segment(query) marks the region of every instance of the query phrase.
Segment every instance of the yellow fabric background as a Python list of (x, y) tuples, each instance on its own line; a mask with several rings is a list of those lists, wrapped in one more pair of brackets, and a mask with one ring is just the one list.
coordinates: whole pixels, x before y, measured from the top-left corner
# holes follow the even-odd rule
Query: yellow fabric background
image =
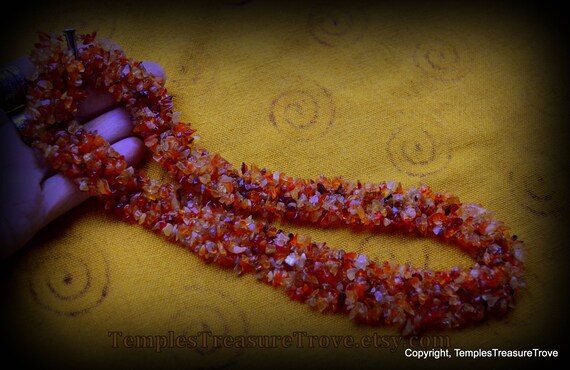
[[(553, 336), (565, 314), (561, 298), (565, 229), (559, 229), (567, 206), (565, 188), (566, 160), (559, 155), (568, 133), (558, 123), (569, 118), (562, 108), (556, 48), (529, 14), (499, 8), (485, 9), (395, 5), (337, 4), (279, 5), (255, 1), (202, 1), (191, 5), (137, 5), (89, 6), (78, 3), (26, 16), (11, 48), (12, 58), (28, 52), (39, 30), (58, 31), (70, 26), (114, 40), (134, 59), (158, 61), (167, 72), (167, 86), (184, 121), (192, 122), (201, 135), (200, 143), (239, 166), (243, 161), (308, 179), (321, 174), (371, 181), (396, 180), (410, 187), (421, 182), (494, 210), (527, 245), (527, 287), (519, 296), (518, 305), (508, 316), (461, 330), (425, 333), (429, 336), (449, 335), (451, 348), (476, 349), (561, 348)], [(125, 335), (191, 335), (206, 329), (217, 335), (288, 335), (301, 330), (313, 335), (399, 335), (394, 329), (362, 327), (342, 316), (319, 314), (289, 299), (280, 291), (202, 262), (192, 254), (140, 227), (121, 223), (92, 199), (49, 225), (22, 252), (7, 262), (2, 284), (8, 335), (13, 346), (53, 364), (78, 366), (117, 363), (126, 365), (228, 367), (254, 366), (259, 360), (278, 360), (281, 365), (312, 361), (327, 365), (360, 363), (364, 368), (414, 363), (404, 357), (403, 349), (341, 349), (296, 348), (259, 351), (250, 349), (208, 350), (170, 349), (158, 354), (150, 349), (113, 348), (109, 331), (121, 331)], [(305, 233), (336, 247), (362, 252), (382, 260), (440, 268), (473, 262), (451, 247), (424, 239), (285, 225), (285, 229)], [(155, 178), (166, 176), (148, 160), (145, 166)], [(436, 363), (443, 368), (458, 366), (462, 361), (453, 359)]]

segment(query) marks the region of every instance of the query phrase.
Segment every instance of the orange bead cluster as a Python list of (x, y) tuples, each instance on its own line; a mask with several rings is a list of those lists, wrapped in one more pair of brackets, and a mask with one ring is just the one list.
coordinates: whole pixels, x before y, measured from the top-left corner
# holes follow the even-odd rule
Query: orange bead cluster
[[(282, 173), (245, 165), (235, 168), (217, 154), (209, 152), (194, 143), (194, 131), (189, 124), (179, 122), (171, 98), (164, 87), (137, 62), (128, 59), (122, 51), (97, 40), (94, 33), (81, 36), (76, 58), (60, 37), (43, 33), (31, 56), (39, 72), (30, 84), (26, 111), (27, 123), (22, 129), (22, 135), (35, 147), (41, 150), (53, 168), (73, 180), (80, 189), (98, 197), (124, 220), (142, 225), (179, 243), (203, 259), (242, 273), (253, 273), (263, 282), (282, 289), (293, 299), (307, 303), (320, 312), (341, 312), (360, 322), (373, 325), (394, 325), (407, 335), (430, 329), (455, 328), (479, 321), (491, 314), (504, 314), (514, 303), (515, 294), (523, 285), (524, 252), (522, 243), (490, 212), (475, 204), (464, 204), (454, 195), (435, 192), (427, 186), (404, 188), (397, 182), (369, 183), (352, 182), (341, 178), (306, 180), (289, 177)], [(393, 230), (437, 239), (458, 245), (475, 259), (474, 266), (437, 271), (373, 260), (365, 255), (333, 248), (301, 235), (286, 233), (267, 223), (274, 220), (294, 221), (322, 226), (344, 224), (377, 232)], [(173, 177), (175, 184), (161, 184), (132, 167), (99, 135), (85, 131), (74, 119), (77, 106), (87, 95), (87, 87), (104, 87), (131, 114), (135, 133), (141, 137), (157, 162)]]

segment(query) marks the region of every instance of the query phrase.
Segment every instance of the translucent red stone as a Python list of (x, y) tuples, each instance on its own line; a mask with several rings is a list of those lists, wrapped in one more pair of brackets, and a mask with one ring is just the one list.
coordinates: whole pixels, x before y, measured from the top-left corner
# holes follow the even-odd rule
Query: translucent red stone
[[(427, 186), (404, 188), (398, 182), (365, 183), (322, 177), (312, 180), (293, 178), (282, 173), (243, 164), (237, 169), (217, 154), (211, 153), (194, 143), (194, 131), (189, 124), (179, 122), (171, 98), (164, 87), (137, 62), (128, 59), (122, 51), (98, 41), (94, 34), (81, 36), (77, 59), (65, 46), (61, 37), (43, 34), (30, 57), (39, 71), (29, 86), (26, 114), (28, 120), (21, 133), (35, 147), (41, 150), (51, 166), (76, 182), (80, 189), (98, 197), (125, 221), (141, 224), (181, 244), (204, 260), (232, 268), (238, 273), (254, 273), (262, 282), (284, 289), (289, 297), (306, 303), (320, 312), (342, 312), (360, 322), (373, 325), (395, 325), (406, 335), (434, 328), (455, 328), (479, 321), (490, 314), (507, 312), (514, 304), (515, 293), (523, 286), (524, 255), (522, 243), (490, 212), (475, 204), (464, 204), (454, 195), (435, 192)], [(475, 264), (468, 268), (452, 268), (440, 271), (376, 261), (364, 255), (332, 248), (323, 243), (312, 242), (308, 236), (288, 234), (266, 223), (278, 219), (319, 225), (344, 224), (379, 232), (393, 230), (434, 238), (457, 245), (473, 257)], [(87, 86), (106, 88), (118, 102), (123, 103), (133, 119), (134, 132), (142, 138), (156, 160), (174, 179), (176, 184), (162, 184), (131, 167), (99, 135), (85, 131), (74, 119), (77, 106), (87, 95)], [(266, 221), (254, 221), (253, 215)]]

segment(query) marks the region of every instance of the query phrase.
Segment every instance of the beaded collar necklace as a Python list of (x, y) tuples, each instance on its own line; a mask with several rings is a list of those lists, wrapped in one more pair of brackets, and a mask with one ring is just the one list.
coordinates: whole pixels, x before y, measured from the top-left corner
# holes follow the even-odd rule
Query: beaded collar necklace
[[(27, 123), (21, 128), (21, 134), (31, 145), (42, 152), (52, 167), (74, 181), (80, 189), (98, 197), (111, 210), (125, 221), (139, 224), (176, 242), (206, 261), (230, 268), (239, 274), (252, 273), (262, 282), (283, 290), (292, 299), (304, 302), (320, 312), (343, 313), (363, 324), (396, 326), (404, 335), (416, 334), (428, 329), (456, 328), (479, 321), (492, 314), (505, 314), (514, 304), (515, 293), (523, 286), (524, 255), (522, 243), (490, 212), (478, 205), (462, 203), (455, 195), (435, 192), (427, 186), (404, 188), (397, 182), (368, 183), (354, 182), (338, 177), (309, 180), (290, 177), (282, 173), (243, 164), (236, 168), (218, 154), (209, 152), (195, 143), (194, 131), (189, 124), (180, 122), (168, 92), (140, 63), (127, 58), (123, 52), (97, 40), (95, 33), (79, 36), (77, 48), (67, 47), (62, 37), (42, 33), (30, 57), (38, 72), (29, 85), (26, 110)], [(302, 235), (286, 233), (267, 223), (275, 220), (292, 221), (321, 226), (342, 224), (378, 232), (396, 231), (421, 237), (428, 237), (456, 245), (474, 258), (474, 266), (436, 271), (374, 260), (365, 255), (333, 248)], [(132, 167), (97, 133), (86, 132), (74, 118), (77, 105), (86, 98), (88, 87), (105, 87), (118, 103), (123, 104), (132, 118), (135, 134), (140, 136), (157, 161), (174, 180), (174, 184), (158, 182)]]

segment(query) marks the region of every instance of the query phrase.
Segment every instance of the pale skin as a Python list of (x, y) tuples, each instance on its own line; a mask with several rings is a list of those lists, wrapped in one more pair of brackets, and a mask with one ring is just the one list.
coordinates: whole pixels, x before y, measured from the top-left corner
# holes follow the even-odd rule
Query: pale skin
[[(22, 141), (15, 126), (7, 115), (0, 109), (0, 258), (5, 259), (12, 255), (29, 242), (36, 233), (55, 219), (88, 199), (90, 195), (79, 190), (75, 184), (61, 174), (53, 173), (40, 155)], [(128, 164), (135, 165), (143, 158), (145, 150), (143, 142), (138, 138), (133, 136), (132, 123), (125, 109), (114, 102), (109, 94), (103, 91), (91, 91), (87, 100), (81, 103), (76, 114), (77, 119), (90, 131), (96, 131), (112, 144), (112, 147), (125, 157)], [(165, 81), (165, 73), (157, 63), (145, 62), (144, 67), (161, 81)], [(20, 60), (25, 65), (28, 61)]]

